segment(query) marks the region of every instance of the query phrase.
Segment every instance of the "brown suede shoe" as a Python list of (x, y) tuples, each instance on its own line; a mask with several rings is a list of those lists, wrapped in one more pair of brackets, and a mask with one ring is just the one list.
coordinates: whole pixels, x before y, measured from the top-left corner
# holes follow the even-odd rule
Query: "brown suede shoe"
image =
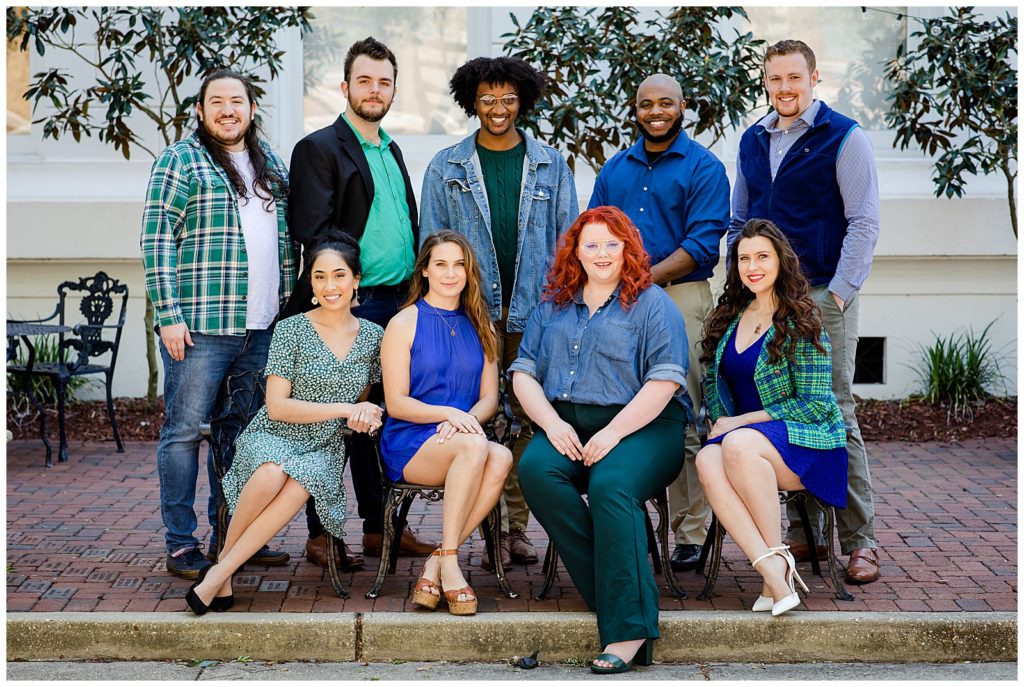
[(852, 584), (865, 584), (873, 582), (879, 579), (880, 573), (879, 561), (876, 550), (864, 547), (851, 550), (845, 581)]
[[(789, 550), (796, 562), (805, 562), (811, 560), (810, 546), (803, 542), (797, 542), (786, 539), (783, 543), (789, 546)], [(824, 561), (828, 561), (828, 552), (826, 544), (821, 544), (817, 546), (817, 551), (819, 560)]]
[[(362, 569), (364, 562), (362, 555), (354, 554), (342, 539), (335, 539), (336, 549), (336, 564), (339, 570), (346, 572)], [(305, 554), (307, 560), (324, 568), (328, 568), (327, 553), (327, 534), (325, 533), (315, 538), (308, 538), (306, 543)]]
[(509, 547), (511, 560), (517, 563), (530, 564), (538, 562), (538, 555), (536, 549), (523, 530), (513, 526), (507, 536), (510, 542)]
[[(500, 548), (502, 559), (503, 568), (507, 569), (512, 565), (511, 548), (511, 544), (512, 538), (509, 533), (502, 533), (500, 539)], [(486, 570), (491, 571), (495, 570), (485, 547), (481, 562), (481, 567)]]
[[(437, 543), (425, 540), (420, 540), (408, 525), (403, 532), (399, 543), (398, 556), (421, 556), (430, 554), (441, 546)], [(382, 551), (382, 533), (363, 533), (363, 554), (380, 558)]]

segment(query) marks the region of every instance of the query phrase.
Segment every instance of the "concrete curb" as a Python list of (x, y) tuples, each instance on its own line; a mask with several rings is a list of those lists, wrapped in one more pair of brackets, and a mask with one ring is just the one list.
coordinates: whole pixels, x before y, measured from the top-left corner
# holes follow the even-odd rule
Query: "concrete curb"
[[(7, 660), (109, 658), (123, 660), (202, 659), (230, 660), (243, 655), (260, 660), (291, 661), (427, 661), (496, 661), (540, 649), (543, 661), (591, 658), (599, 649), (595, 618), (591, 613), (496, 613), (460, 618), (444, 613), (226, 613), (197, 618), (185, 613), (65, 613), (7, 613)], [(1017, 613), (896, 613), (796, 612), (781, 618), (747, 612), (662, 611), (661, 616), (662, 639), (656, 643), (655, 660), (673, 662), (904, 662), (1017, 661)]]

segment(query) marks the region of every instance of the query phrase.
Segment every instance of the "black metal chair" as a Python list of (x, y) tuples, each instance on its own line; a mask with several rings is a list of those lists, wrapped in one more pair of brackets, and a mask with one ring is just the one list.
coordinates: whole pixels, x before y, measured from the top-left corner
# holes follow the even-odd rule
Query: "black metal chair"
[[(42, 319), (9, 320), (10, 324), (42, 324), (56, 319), (59, 327), (57, 353), (58, 361), (34, 361), (32, 365), (22, 364), (8, 364), (8, 372), (26, 376), (37, 375), (50, 378), (56, 387), (60, 441), (58, 460), (65, 463), (68, 459), (65, 414), (67, 388), (71, 378), (84, 375), (104, 374), (107, 410), (118, 452), (124, 451), (113, 404), (111, 387), (128, 301), (128, 287), (101, 271), (92, 276), (81, 278), (77, 281), (65, 281), (58, 286), (58, 305), (51, 315)], [(72, 326), (70, 335), (66, 334), (68, 296), (72, 293), (82, 295), (78, 308), (86, 322)], [(116, 324), (105, 324), (114, 313), (115, 299), (120, 296), (120, 306)], [(110, 357), (107, 363), (97, 363), (94, 359), (109, 353)], [(69, 360), (69, 352), (72, 348), (76, 353), (74, 360)], [(103, 338), (104, 331), (113, 332), (112, 338)], [(8, 360), (12, 357), (10, 338), (8, 348)], [(45, 434), (45, 420), (40, 425)], [(49, 466), (49, 448), (46, 461)]]
[[(793, 501), (798, 512), (805, 537), (811, 548), (811, 563), (813, 573), (823, 578), (818, 558), (817, 547), (806, 509), (806, 501), (809, 499), (815, 502), (825, 515), (825, 527), (829, 570), (832, 578), (836, 598), (849, 601), (855, 598), (848, 592), (839, 574), (834, 547), (835, 512), (831, 505), (823, 502), (805, 490), (788, 492), (780, 491), (779, 498), (783, 506)], [(710, 567), (706, 576), (705, 586), (697, 598), (701, 600), (710, 599), (716, 582), (720, 566), (725, 534), (725, 529), (713, 514), (705, 545), (702, 550), (697, 569), (698, 574), (702, 574), (710, 551)]]
[[(378, 598), (387, 574), (396, 572), (398, 539), (395, 535), (404, 531), (412, 501), (417, 496), (427, 501), (438, 502), (443, 499), (444, 486), (419, 485), (402, 481), (387, 480), (380, 454), (379, 439), (374, 444), (382, 477), (383, 499), (383, 525), (382, 550), (377, 575), (371, 588), (365, 593), (366, 598)], [(507, 378), (501, 375), (499, 408), (503, 410), (485, 427), (489, 439), (502, 444), (511, 450), (521, 431), (521, 422), (512, 412), (507, 387)], [(501, 499), (481, 525), (486, 548), (491, 560), (495, 562), (495, 573), (502, 592), (510, 599), (518, 598), (519, 594), (512, 589), (507, 579), (500, 555), (495, 555), (500, 546)]]
[[(226, 380), (215, 405), (220, 411), (217, 415), (200, 425), (200, 433), (209, 442), (213, 457), (214, 470), (217, 477), (216, 492), (218, 530), (220, 534), (217, 540), (217, 555), (219, 559), (228, 526), (228, 506), (223, 492), (222, 481), (233, 461), (236, 439), (265, 403), (265, 380), (263, 368), (232, 375)], [(326, 531), (328, 570), (334, 591), (340, 597), (349, 599), (349, 594), (340, 581), (339, 566), (343, 561), (336, 560), (336, 548), (334, 538)]]
[[(646, 501), (653, 506), (658, 515), (658, 526), (656, 534), (651, 520), (649, 510), (644, 509), (649, 552), (652, 559), (652, 564), (655, 574), (660, 575), (664, 571), (666, 582), (671, 594), (678, 599), (687, 599), (686, 593), (679, 584), (674, 571), (671, 567), (668, 537), (669, 524), (667, 495), (665, 490)], [(557, 549), (553, 540), (549, 540), (549, 544), (543, 562), (542, 571), (545, 577), (542, 588), (535, 598), (543, 601), (550, 592), (556, 577), (558, 561)]]

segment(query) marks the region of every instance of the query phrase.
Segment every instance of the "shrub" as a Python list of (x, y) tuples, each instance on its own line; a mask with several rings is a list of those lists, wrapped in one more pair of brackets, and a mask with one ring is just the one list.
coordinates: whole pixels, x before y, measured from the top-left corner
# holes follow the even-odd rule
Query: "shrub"
[(976, 335), (972, 327), (965, 333), (954, 333), (945, 338), (937, 335), (933, 344), (921, 347), (922, 361), (916, 369), (924, 389), (919, 398), (931, 403), (940, 403), (949, 405), (949, 415), (955, 418), (967, 417), (973, 419), (971, 404), (986, 399), (991, 395), (988, 390), (995, 384), (1005, 384), (1005, 377), (1000, 368), (989, 334), (993, 321)]

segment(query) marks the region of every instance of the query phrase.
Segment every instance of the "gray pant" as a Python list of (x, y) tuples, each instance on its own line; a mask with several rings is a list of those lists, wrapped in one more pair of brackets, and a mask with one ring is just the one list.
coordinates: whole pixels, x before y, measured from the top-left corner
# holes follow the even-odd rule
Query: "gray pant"
[[(683, 470), (668, 488), (669, 513), (676, 544), (703, 545), (707, 531), (705, 524), (711, 512), (711, 507), (704, 493), (696, 472), (695, 457), (701, 446), (695, 428), (690, 425), (685, 438), (685, 458)], [(689, 369), (687, 376), (688, 392), (694, 405), (694, 411), (698, 414), (703, 400), (701, 383), (706, 368), (700, 361), (700, 345), (704, 322), (714, 305), (708, 280), (673, 285), (664, 289), (683, 316), (688, 341)]]
[[(831, 341), (833, 390), (841, 408), (847, 432), (848, 470), (847, 509), (836, 509), (837, 530), (842, 553), (847, 555), (855, 548), (876, 548), (874, 525), (874, 509), (870, 473), (865, 447), (855, 413), (855, 403), (852, 391), (856, 349), (858, 341), (859, 295), (854, 295), (841, 312), (827, 286), (811, 288), (811, 296), (822, 311), (824, 327)], [(791, 504), (786, 511), (791, 525), (786, 538), (802, 543), (804, 537), (795, 508)], [(821, 541), (822, 515), (812, 503), (808, 503), (808, 511), (818, 540)]]

